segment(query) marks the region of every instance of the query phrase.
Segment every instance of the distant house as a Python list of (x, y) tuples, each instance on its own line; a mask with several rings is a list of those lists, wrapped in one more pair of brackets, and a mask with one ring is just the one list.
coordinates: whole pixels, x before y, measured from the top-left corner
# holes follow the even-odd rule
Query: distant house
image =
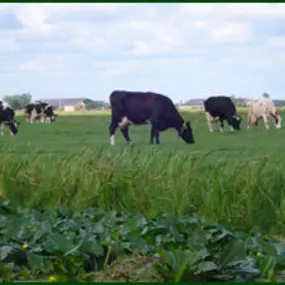
[(46, 99), (41, 101), (46, 101), (50, 104), (57, 109), (66, 111), (83, 110), (85, 109), (85, 105), (84, 100), (88, 99), (86, 98), (61, 98), (57, 99)]
[(179, 105), (179, 106), (181, 109), (185, 108), (184, 109), (188, 108), (189, 110), (189, 108), (194, 109), (199, 109), (203, 108), (203, 103), (205, 99), (189, 99), (191, 100), (186, 101), (182, 103), (182, 101)]

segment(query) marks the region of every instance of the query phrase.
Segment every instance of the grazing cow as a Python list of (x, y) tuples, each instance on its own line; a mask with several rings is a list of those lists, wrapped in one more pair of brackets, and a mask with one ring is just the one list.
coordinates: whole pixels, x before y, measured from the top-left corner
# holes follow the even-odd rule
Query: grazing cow
[(191, 126), (189, 122), (185, 122), (175, 107), (171, 99), (163, 95), (151, 92), (141, 92), (121, 91), (115, 90), (110, 95), (110, 102), (112, 114), (111, 122), (109, 128), (111, 145), (115, 145), (115, 132), (118, 126), (119, 126), (124, 137), (127, 142), (131, 144), (131, 140), (129, 136), (129, 126), (134, 125), (151, 124), (150, 140), (150, 144), (153, 144), (154, 136), (156, 140), (156, 144), (160, 144), (159, 133), (169, 128), (173, 128), (177, 130), (180, 137), (188, 144), (194, 144), (194, 139)]
[(19, 128), (20, 122), (18, 122), (14, 119), (15, 115), (15, 113), (14, 111), (6, 102), (0, 101), (0, 119), (1, 133), (2, 137), (4, 134), (4, 125), (7, 125), (9, 128), (11, 136), (12, 135), (17, 135), (19, 132)]
[(282, 128), (281, 127), (281, 117), (278, 113), (276, 109), (276, 108), (271, 100), (267, 98), (261, 98), (263, 99), (251, 100), (247, 102), (247, 106), (249, 107), (248, 112), (248, 128), (253, 125), (258, 126), (258, 124), (259, 120), (263, 118), (266, 129), (269, 129), (270, 116), (274, 119), (274, 124), (276, 129)]
[(52, 106), (49, 104), (45, 106), (44, 115), (44, 119), (46, 123), (48, 122), (53, 123), (55, 122), (55, 118), (58, 116), (56, 114), (55, 116)]
[(213, 122), (217, 120), (217, 117), (220, 122), (220, 132), (224, 132), (224, 120), (226, 120), (227, 121), (231, 131), (238, 130), (240, 130), (241, 116), (236, 112), (236, 108), (232, 101), (230, 97), (224, 96), (213, 96), (208, 98), (208, 99), (204, 101), (204, 108), (206, 115), (208, 125), (210, 133), (211, 132), (213, 132)]
[(35, 103), (31, 103), (26, 106), (25, 111), (26, 122), (29, 123), (34, 123), (35, 121), (39, 121), (42, 119), (44, 112), (44, 110), (46, 103), (42, 102), (39, 102)]
[(45, 122), (47, 123), (49, 121), (50, 123), (54, 123), (55, 121), (55, 117), (52, 106), (46, 102), (39, 102), (35, 103), (32, 103), (27, 105), (25, 109), (25, 115), (27, 124), (28, 123), (32, 123), (36, 121)]

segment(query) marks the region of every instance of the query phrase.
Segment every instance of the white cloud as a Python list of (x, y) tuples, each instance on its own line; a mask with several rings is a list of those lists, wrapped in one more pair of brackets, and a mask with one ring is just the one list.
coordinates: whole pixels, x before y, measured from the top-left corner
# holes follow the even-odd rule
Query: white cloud
[(50, 15), (50, 11), (49, 11), (42, 6), (42, 4), (25, 4), (27, 5), (20, 4), (15, 11), (15, 13), (17, 17), (20, 21), (24, 28), (24, 29), (23, 33), (31, 35), (31, 36), (36, 35), (46, 35), (50, 33), (53, 27), (51, 24), (47, 24), (46, 21), (49, 15)]
[(39, 70), (41, 67), (40, 63), (36, 61), (31, 61), (27, 62), (23, 64), (22, 63), (19, 67), (20, 70), (28, 71), (32, 71)]
[(103, 63), (103, 68), (101, 74), (104, 76), (118, 77), (119, 76), (125, 75), (134, 71), (138, 68), (139, 68), (142, 63), (143, 62), (138, 60), (136, 61), (130, 61), (108, 62), (104, 64)]
[[(281, 63), (276, 58), (284, 58), (285, 32), (282, 28), (283, 20), (285, 25), (285, 4), (265, 3), (201, 3), (173, 4), (77, 3), (23, 3), (21, 4), (0, 4), (0, 13), (14, 14), (24, 27), (20, 29), (6, 29), (0, 27), (0, 56), (2, 63), (1, 72), (14, 70), (24, 76), (40, 75), (48, 73), (54, 76), (60, 74), (62, 79), (67, 73), (69, 77), (74, 76), (80, 82), (80, 76), (84, 77), (86, 85), (91, 77), (113, 78), (116, 86), (116, 78), (132, 77), (136, 74), (144, 74), (147, 79), (149, 70), (164, 69), (166, 74), (172, 74), (174, 68), (181, 75), (173, 79), (173, 85), (179, 85), (178, 81), (183, 75), (197, 78), (190, 85), (197, 84), (198, 77), (207, 73), (212, 74), (207, 68), (215, 70), (232, 63), (237, 69), (253, 68), (265, 70), (275, 68)], [(48, 81), (48, 77), (42, 76), (43, 83)], [(165, 81), (172, 81), (165, 74)], [(151, 78), (153, 85), (157, 78)]]
[(285, 35), (283, 36), (274, 36), (268, 37), (266, 41), (266, 45), (269, 47), (276, 48), (285, 48)]
[(19, 65), (19, 69), (23, 71), (41, 71), (49, 69), (51, 69), (53, 70), (57, 68), (62, 61), (62, 57), (59, 55), (54, 55), (50, 56), (44, 56), (38, 59), (34, 60), (27, 61)]
[(237, 18), (272, 18), (285, 18), (285, 4), (277, 3), (214, 3), (188, 3), (186, 4), (180, 4), (180, 8), (183, 14), (187, 14), (189, 16), (197, 18), (208, 16), (211, 18), (229, 19), (234, 17)]
[(198, 3), (184, 3), (179, 5), (182, 12), (190, 16), (195, 17), (203, 17), (209, 15), (210, 15), (216, 10), (217, 6), (215, 3), (204, 3), (202, 4)]
[(16, 40), (11, 36), (6, 35), (5, 37), (0, 37), (0, 52), (2, 53), (11, 52), (15, 52), (18, 48)]
[(240, 17), (263, 18), (267, 17), (268, 18), (285, 18), (285, 4), (277, 4), (271, 5), (274, 3), (245, 3), (241, 4), (233, 3), (231, 4), (227, 4), (228, 16), (232, 16), (231, 17), (235, 16)]
[(214, 29), (211, 33), (211, 37), (214, 42), (222, 44), (233, 43), (243, 43), (247, 41), (250, 38), (251, 34), (251, 30), (249, 24), (245, 23), (229, 23), (221, 27)]

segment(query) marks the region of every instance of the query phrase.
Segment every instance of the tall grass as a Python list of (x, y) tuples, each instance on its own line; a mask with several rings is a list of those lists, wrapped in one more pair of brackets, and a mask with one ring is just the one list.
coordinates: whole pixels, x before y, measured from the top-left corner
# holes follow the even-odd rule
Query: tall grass
[(31, 208), (53, 208), (59, 205), (67, 205), (74, 209), (79, 209), (91, 206), (97, 206), (107, 209), (124, 210), (132, 213), (141, 212), (149, 216), (153, 217), (162, 212), (178, 215), (185, 214), (192, 211), (197, 211), (201, 215), (235, 227), (258, 226), (265, 230), (280, 234), (285, 233), (285, 155), (269, 154), (253, 157), (246, 156), (242, 153), (236, 154), (245, 158), (241, 160), (222, 157), (218, 152), (188, 152), (170, 151), (166, 152), (157, 148), (142, 149), (129, 147), (115, 153), (111, 147), (93, 152), (86, 151), (76, 155), (60, 157), (55, 154), (40, 154), (16, 156), (11, 154), (1, 156), (0, 173), (0, 193)]

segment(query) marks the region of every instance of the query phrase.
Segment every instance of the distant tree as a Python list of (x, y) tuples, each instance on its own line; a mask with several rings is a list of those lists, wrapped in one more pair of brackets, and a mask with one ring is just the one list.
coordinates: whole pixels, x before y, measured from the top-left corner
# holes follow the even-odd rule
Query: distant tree
[(267, 93), (265, 92), (262, 94), (263, 98), (270, 98), (270, 95)]
[(24, 94), (7, 95), (3, 97), (3, 100), (9, 104), (13, 109), (18, 110), (22, 109), (31, 102), (32, 96), (30, 93), (22, 93)]
[(86, 110), (98, 109), (107, 108), (109, 107), (109, 104), (103, 101), (96, 101), (89, 99), (85, 99), (84, 102)]

